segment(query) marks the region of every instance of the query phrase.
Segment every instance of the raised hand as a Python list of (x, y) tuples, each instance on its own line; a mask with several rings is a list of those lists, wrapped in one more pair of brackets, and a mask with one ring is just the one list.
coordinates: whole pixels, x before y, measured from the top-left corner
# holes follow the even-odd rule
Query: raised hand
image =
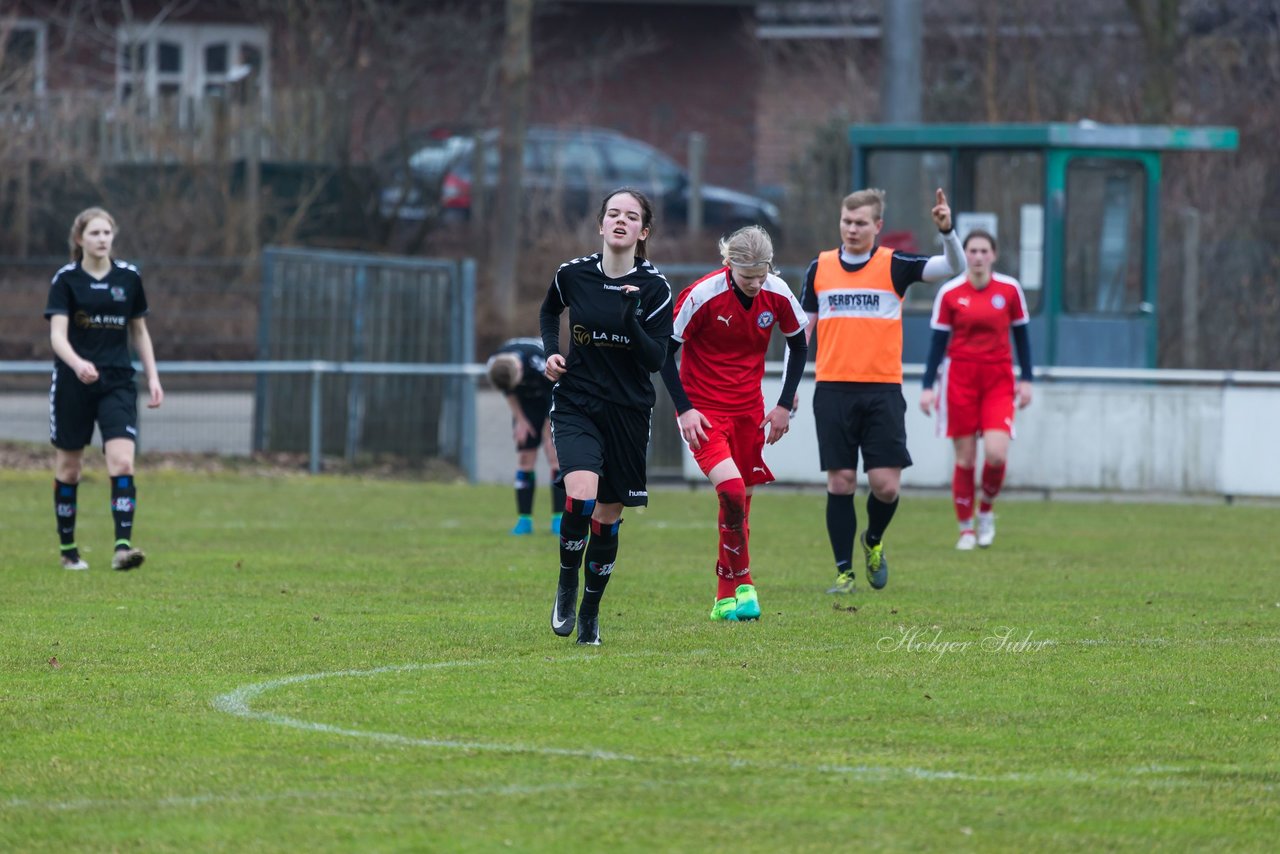
[(931, 215), (940, 232), (947, 232), (951, 230), (952, 226), (952, 221), (951, 210), (946, 198), (946, 196), (942, 188), (936, 189), (936, 202), (931, 211)]

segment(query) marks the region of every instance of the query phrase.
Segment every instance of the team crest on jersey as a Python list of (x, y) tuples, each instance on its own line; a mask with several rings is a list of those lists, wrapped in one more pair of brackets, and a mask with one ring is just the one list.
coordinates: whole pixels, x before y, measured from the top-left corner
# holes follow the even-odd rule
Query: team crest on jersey
[(991, 304), (996, 309), (1003, 309), (1006, 305), (1006, 301), (1003, 295), (997, 294), (992, 296)]
[(114, 301), (123, 302), (127, 300), (125, 289), (121, 286), (112, 286), (110, 289), (111, 296)]
[(756, 321), (759, 328), (763, 329), (767, 329), (774, 323), (774, 316), (772, 312), (766, 311), (761, 312)]

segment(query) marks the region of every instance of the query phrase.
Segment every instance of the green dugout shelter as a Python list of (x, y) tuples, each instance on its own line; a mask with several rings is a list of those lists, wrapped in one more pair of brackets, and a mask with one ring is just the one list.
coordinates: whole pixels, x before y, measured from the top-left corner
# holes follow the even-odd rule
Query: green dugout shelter
[[(1156, 367), (1161, 154), (1179, 151), (1234, 151), (1239, 143), (1237, 129), (1225, 127), (1118, 126), (1083, 122), (1076, 124), (936, 124), (851, 126), (848, 134), (853, 148), (852, 174), (854, 187), (878, 186), (888, 191), (882, 244), (929, 255), (940, 251), (929, 212), (937, 186), (946, 190), (961, 237), (974, 228), (989, 230), (998, 238), (997, 270), (1022, 282), (1032, 316), (1030, 331), (1036, 364), (1109, 367)], [(929, 311), (938, 287), (917, 283), (908, 292), (904, 330), (904, 361), (924, 362), (929, 345)]]

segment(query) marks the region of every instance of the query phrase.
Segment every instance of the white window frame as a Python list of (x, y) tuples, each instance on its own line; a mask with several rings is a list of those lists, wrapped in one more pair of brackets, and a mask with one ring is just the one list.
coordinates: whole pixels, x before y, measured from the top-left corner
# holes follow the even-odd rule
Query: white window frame
[[(118, 104), (126, 102), (125, 87), (132, 84), (134, 92), (143, 92), (154, 102), (162, 84), (177, 83), (180, 96), (197, 101), (206, 99), (205, 86), (236, 82), (235, 73), (239, 67), (234, 64), (239, 48), (246, 46), (258, 49), (262, 58), (257, 83), (257, 94), (265, 112), (269, 109), (270, 87), (270, 42), (267, 30), (261, 26), (232, 24), (188, 24), (149, 23), (122, 25), (116, 29), (116, 95)], [(225, 43), (228, 47), (228, 70), (222, 74), (208, 74), (204, 66), (204, 52), (206, 47)], [(182, 67), (179, 73), (160, 73), (159, 68), (159, 47), (162, 42), (177, 44), (181, 50)], [(136, 44), (146, 44), (147, 61), (145, 70), (126, 70), (122, 60), (125, 49)]]

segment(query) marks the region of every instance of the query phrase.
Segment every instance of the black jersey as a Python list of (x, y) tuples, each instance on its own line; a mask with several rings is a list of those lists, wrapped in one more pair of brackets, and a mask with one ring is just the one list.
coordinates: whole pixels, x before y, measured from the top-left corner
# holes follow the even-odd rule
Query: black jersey
[(545, 399), (549, 398), (553, 383), (544, 376), (545, 359), (542, 341), (536, 338), (523, 337), (508, 340), (495, 352), (495, 356), (507, 353), (514, 353), (520, 360), (522, 368), (521, 380), (510, 393), (523, 401)]
[[(891, 279), (895, 290), (899, 296), (905, 296), (908, 286), (923, 279), (925, 265), (931, 256), (920, 255), (894, 250), (890, 265)], [(818, 304), (814, 284), (818, 263), (816, 258), (808, 268), (802, 290), (801, 303), (802, 309), (807, 313), (814, 314), (818, 313)], [(846, 271), (855, 272), (865, 266), (866, 262), (851, 265), (845, 261), (842, 254), (839, 260), (841, 265)], [(878, 243), (872, 250), (872, 255), (879, 248)]]
[[(68, 316), (68, 341), (77, 354), (99, 368), (131, 368), (131, 359), (128, 347), (128, 321), (148, 314), (148, 306), (141, 278), (136, 267), (123, 261), (113, 260), (107, 273), (101, 280), (94, 278), (77, 262), (61, 267), (53, 277), (44, 314), (46, 319), (59, 314)], [(55, 354), (55, 366), (62, 371), (70, 369)]]
[(544, 300), (540, 317), (545, 353), (559, 353), (560, 314), (568, 307), (571, 340), (564, 374), (556, 385), (556, 394), (590, 395), (608, 402), (636, 409), (651, 409), (656, 399), (650, 372), (641, 361), (635, 344), (626, 333), (622, 289), (626, 284), (639, 287), (636, 317), (641, 331), (665, 350), (673, 328), (672, 295), (668, 282), (650, 262), (638, 256), (632, 269), (619, 278), (608, 278), (601, 268), (601, 257), (598, 253), (561, 264)]

